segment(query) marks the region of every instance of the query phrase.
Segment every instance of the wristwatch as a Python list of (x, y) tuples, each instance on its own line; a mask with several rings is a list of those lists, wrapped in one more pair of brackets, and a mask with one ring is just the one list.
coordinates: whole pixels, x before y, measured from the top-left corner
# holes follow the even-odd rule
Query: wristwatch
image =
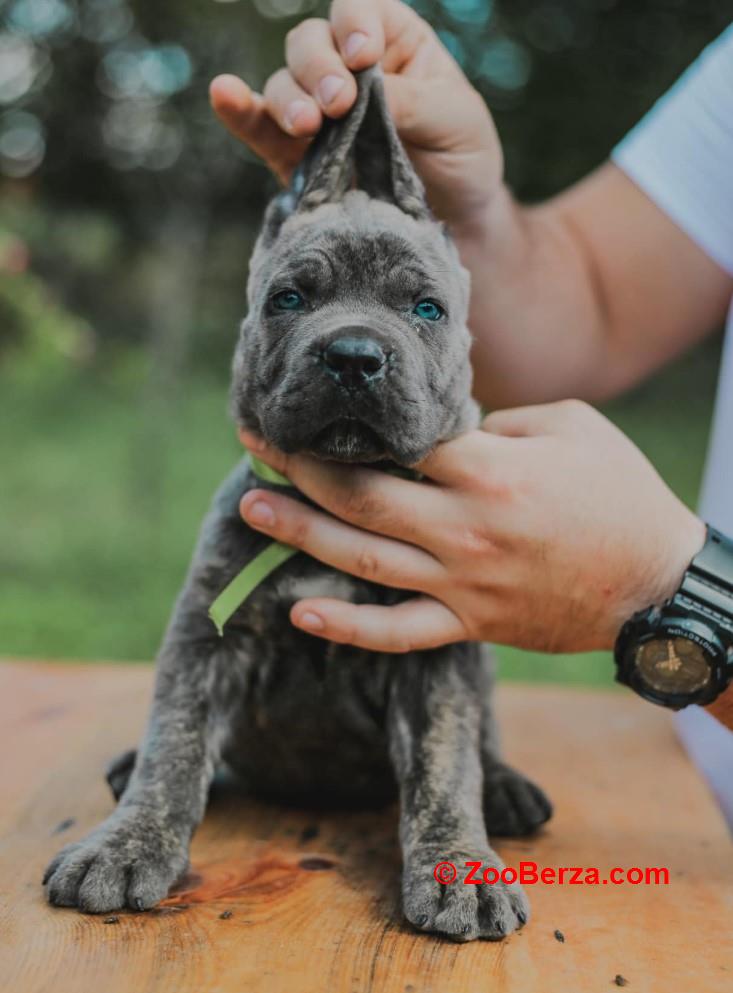
[(689, 567), (676, 594), (660, 606), (652, 606), (634, 615), (622, 628), (615, 646), (616, 680), (628, 686), (648, 701), (677, 710), (693, 703), (706, 704), (717, 698), (733, 679), (733, 541), (708, 526), (706, 543)]

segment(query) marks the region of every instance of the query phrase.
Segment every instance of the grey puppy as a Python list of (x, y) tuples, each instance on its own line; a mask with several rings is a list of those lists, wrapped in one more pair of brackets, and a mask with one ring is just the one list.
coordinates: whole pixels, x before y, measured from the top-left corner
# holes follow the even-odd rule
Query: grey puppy
[[(502, 867), (486, 833), (516, 835), (533, 831), (550, 816), (551, 808), (541, 790), (500, 760), (491, 705), (492, 661), (480, 645), (465, 643), (395, 657), (326, 642), (292, 628), (287, 613), (297, 597), (333, 593), (360, 603), (394, 604), (410, 595), (345, 575), (299, 553), (278, 569), (238, 609), (219, 638), (206, 611), (219, 592), (268, 542), (244, 524), (237, 509), (243, 493), (262, 484), (244, 459), (216, 494), (158, 657), (152, 714), (140, 749), (118, 760), (109, 777), (120, 803), (106, 821), (53, 858), (44, 878), (50, 903), (93, 912), (151, 908), (186, 871), (191, 836), (202, 819), (213, 774), (222, 763), (243, 776), (252, 789), (267, 798), (310, 806), (320, 802), (371, 806), (399, 795), (404, 914), (415, 927), (461, 940), (503, 937), (526, 922), (529, 906), (519, 885), (440, 885), (433, 876), (437, 862)], [(358, 99), (349, 116), (324, 128), (290, 187), (270, 204), (252, 259), (248, 292), (249, 309), (234, 356), (232, 399), (236, 419), (287, 452), (307, 451), (325, 459), (413, 466), (437, 444), (477, 425), (478, 410), (470, 395), (468, 309), (469, 281), (453, 245), (426, 206), (423, 188), (402, 148), (385, 105), (381, 73), (372, 69), (360, 74)]]

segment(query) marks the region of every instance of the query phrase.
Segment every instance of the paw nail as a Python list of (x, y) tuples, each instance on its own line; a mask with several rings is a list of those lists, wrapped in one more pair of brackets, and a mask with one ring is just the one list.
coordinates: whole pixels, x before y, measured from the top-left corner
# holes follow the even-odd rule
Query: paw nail
[(527, 920), (527, 917), (525, 913), (521, 911), (520, 911), (518, 912), (517, 913), (517, 918), (521, 925), (525, 924)]
[(327, 107), (331, 104), (343, 87), (345, 80), (339, 76), (333, 75), (328, 75), (322, 79), (318, 85), (318, 95), (322, 106)]
[(428, 915), (420, 915), (415, 921), (416, 927), (424, 927), (428, 920)]
[(273, 526), (275, 522), (275, 516), (271, 507), (263, 501), (258, 500), (249, 507), (246, 512), (246, 518), (250, 523), (264, 527)]
[(143, 902), (141, 898), (135, 898), (133, 902), (135, 908), (138, 912), (142, 912), (144, 910), (144, 906)]
[(349, 35), (345, 42), (343, 52), (346, 58), (350, 60), (356, 56), (368, 40), (368, 36), (364, 32), (356, 31)]
[(308, 107), (307, 101), (297, 100), (289, 104), (284, 115), (284, 121), (286, 129), (291, 132), (295, 129), (298, 119)]

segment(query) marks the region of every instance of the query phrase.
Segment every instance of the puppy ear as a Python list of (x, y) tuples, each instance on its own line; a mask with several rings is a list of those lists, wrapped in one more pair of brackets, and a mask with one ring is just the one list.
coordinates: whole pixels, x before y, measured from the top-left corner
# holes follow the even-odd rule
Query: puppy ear
[(273, 238), (286, 218), (295, 212), (311, 210), (324, 203), (339, 201), (348, 190), (357, 187), (372, 197), (393, 203), (406, 213), (417, 218), (431, 217), (425, 198), (424, 189), (400, 141), (386, 103), (382, 70), (378, 65), (357, 73), (357, 99), (348, 114), (337, 120), (328, 119), (312, 143), (301, 165), (295, 170), (289, 188), (280, 193), (270, 204), (266, 213), (264, 227), (265, 240)]
[(431, 214), (425, 198), (424, 188), (402, 144), (386, 102), (383, 73), (380, 66), (375, 66), (359, 74), (360, 96), (362, 85), (366, 93), (366, 103), (360, 125), (357, 131), (352, 153), (357, 177), (357, 186), (372, 197), (393, 203), (406, 213), (417, 218), (429, 218)]

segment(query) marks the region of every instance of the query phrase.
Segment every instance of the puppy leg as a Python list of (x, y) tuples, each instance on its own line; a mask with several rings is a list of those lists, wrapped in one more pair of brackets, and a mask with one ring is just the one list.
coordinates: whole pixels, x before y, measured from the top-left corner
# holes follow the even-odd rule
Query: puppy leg
[(482, 682), (479, 697), (481, 712), (481, 758), (483, 769), (483, 807), (487, 830), (490, 836), (498, 835), (507, 837), (524, 836), (535, 831), (552, 816), (552, 804), (540, 787), (502, 760), (500, 749), (497, 723), (493, 712), (494, 656), (489, 646), (480, 645)]
[[(396, 669), (388, 713), (390, 747), (401, 796), (400, 836), (403, 850), (403, 908), (408, 921), (420, 929), (441, 933), (455, 940), (466, 941), (480, 937), (500, 939), (526, 922), (529, 907), (520, 886), (502, 883), (473, 885), (464, 883), (468, 862), (480, 862), (479, 879), (483, 870), (491, 866), (501, 871), (503, 864), (488, 842), (482, 807), (482, 770), (480, 752), (480, 709), (475, 646), (463, 644), (399, 660)], [(456, 881), (444, 886), (435, 879), (436, 864), (451, 862), (457, 869)]]
[(210, 728), (207, 676), (212, 656), (211, 645), (191, 643), (169, 634), (160, 657), (153, 706), (148, 728), (127, 786), (114, 812), (85, 838), (66, 847), (51, 861), (44, 878), (49, 903), (60, 906), (73, 906), (87, 912), (102, 913), (125, 907), (136, 910), (148, 909), (162, 899), (188, 866), (188, 849), (191, 837), (202, 817), (216, 758)]
[(131, 749), (124, 752), (114, 759), (109, 765), (105, 774), (105, 778), (116, 801), (118, 802), (127, 787), (135, 765), (137, 753), (136, 749)]

